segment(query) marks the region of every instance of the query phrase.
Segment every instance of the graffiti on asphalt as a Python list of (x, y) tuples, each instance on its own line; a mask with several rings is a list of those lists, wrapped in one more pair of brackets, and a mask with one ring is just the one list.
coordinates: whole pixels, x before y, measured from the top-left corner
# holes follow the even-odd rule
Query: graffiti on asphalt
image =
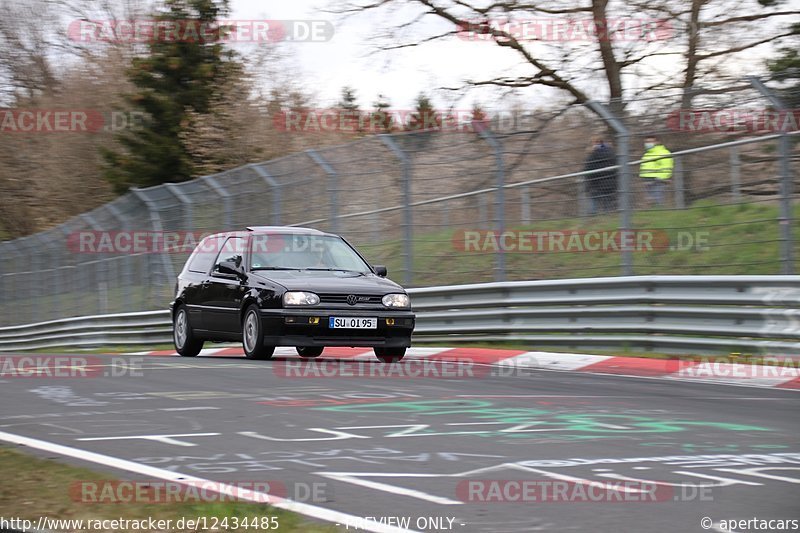
[(748, 444), (726, 443), (719, 443), (709, 442), (699, 443), (657, 442), (643, 442), (638, 444), (647, 447), (667, 448), (680, 451), (682, 453), (712, 453), (726, 452), (730, 453), (737, 452), (744, 450), (763, 451), (789, 449), (789, 445), (775, 444)]
[[(800, 453), (772, 453), (766, 454), (677, 455), (648, 457), (533, 460), (504, 463), (464, 471), (433, 473), (428, 469), (421, 471), (377, 471), (369, 472), (319, 471), (314, 473), (330, 479), (386, 492), (393, 495), (399, 494), (443, 505), (460, 505), (464, 503), (455, 497), (459, 481), (466, 479), (496, 479), (512, 476), (516, 479), (526, 475), (538, 480), (551, 479), (589, 486), (601, 486), (610, 491), (625, 491), (625, 485), (616, 482), (645, 483), (669, 487), (696, 487), (715, 490), (730, 486), (760, 487), (769, 482), (800, 484)], [(421, 479), (452, 479), (454, 483), (448, 487), (447, 483), (428, 483), (423, 491), (416, 484)]]
[(159, 465), (165, 469), (174, 471), (179, 469), (189, 471), (209, 473), (253, 472), (281, 470), (285, 467), (302, 465), (316, 468), (329, 466), (331, 462), (344, 462), (358, 464), (383, 465), (393, 461), (428, 463), (435, 460), (449, 462), (455, 462), (467, 459), (497, 459), (505, 456), (493, 454), (457, 453), (449, 452), (419, 452), (411, 453), (389, 448), (377, 447), (358, 449), (332, 449), (317, 451), (269, 451), (253, 453), (219, 453), (202, 456), (193, 455), (140, 457), (133, 461), (151, 465)]
[(648, 417), (635, 415), (585, 412), (559, 413), (540, 408), (516, 407), (498, 407), (490, 400), (434, 400), (430, 401), (398, 402), (321, 407), (317, 410), (354, 414), (374, 414), (417, 417), (422, 422), (427, 417), (445, 416), (450, 420), (457, 416), (467, 421), (449, 422), (444, 426), (470, 426), (470, 429), (445, 432), (428, 424), (414, 424), (387, 426), (372, 426), (340, 427), (335, 430), (351, 430), (385, 428), (404, 428), (399, 431), (386, 432), (383, 437), (438, 435), (452, 434), (518, 438), (541, 437), (541, 432), (553, 432), (570, 434), (575, 439), (644, 433), (666, 433), (681, 432), (696, 426), (727, 431), (769, 431), (768, 428), (751, 425), (710, 421)]

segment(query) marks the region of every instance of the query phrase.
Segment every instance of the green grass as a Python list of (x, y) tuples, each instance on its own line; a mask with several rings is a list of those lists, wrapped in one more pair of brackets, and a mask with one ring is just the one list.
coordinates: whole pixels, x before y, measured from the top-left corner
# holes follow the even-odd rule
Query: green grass
[[(632, 227), (639, 230), (656, 230), (674, 246), (680, 232), (687, 232), (694, 238), (696, 232), (707, 232), (707, 246), (702, 249), (655, 249), (651, 251), (632, 253), (634, 274), (736, 274), (743, 275), (780, 273), (778, 205), (763, 203), (716, 205), (710, 202), (699, 202), (685, 210), (648, 210), (635, 212)], [(468, 252), (457, 250), (453, 243), (454, 229), (414, 233), (412, 286), (442, 285), (494, 281), (495, 253)], [(557, 251), (505, 253), (507, 280), (550, 279), (613, 276), (620, 275), (621, 253), (613, 251), (577, 252)], [(619, 216), (604, 215), (587, 218), (570, 218), (544, 221), (529, 225), (508, 225), (507, 230), (550, 231), (615, 231), (619, 225)], [(403, 282), (404, 249), (401, 239), (376, 244), (355, 243), (372, 262), (387, 265), (391, 276)], [(794, 206), (795, 217), (800, 215), (800, 206)]]
[[(276, 516), (280, 527), (272, 531), (285, 532), (333, 533), (338, 531), (335, 527), (313, 523), (294, 513), (272, 508), (264, 504), (234, 502), (138, 503), (87, 503), (80, 500), (80, 491), (74, 492), (81, 482), (99, 483), (113, 480), (112, 476), (69, 465), (50, 459), (44, 459), (7, 447), (0, 447), (0, 471), (9, 482), (0, 485), (0, 516), (26, 519), (35, 521), (41, 516), (64, 519), (145, 519), (149, 517), (176, 521), (181, 518), (214, 517), (221, 519), (226, 517), (251, 518), (266, 516)], [(173, 528), (166, 531), (177, 531)]]

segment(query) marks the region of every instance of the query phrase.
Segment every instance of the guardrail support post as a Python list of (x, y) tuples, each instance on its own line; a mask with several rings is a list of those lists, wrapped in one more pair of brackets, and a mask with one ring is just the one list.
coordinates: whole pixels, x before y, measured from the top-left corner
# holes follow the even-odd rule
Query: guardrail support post
[(413, 280), (413, 231), (412, 222), (413, 224), (411, 185), (411, 161), (405, 152), (398, 145), (390, 135), (386, 134), (380, 134), (379, 138), (389, 150), (391, 150), (400, 161), (402, 166), (403, 206), (403, 240), (404, 270), (404, 284), (411, 287)]
[[(781, 197), (779, 222), (781, 231), (782, 274), (787, 275), (793, 274), (793, 255), (792, 216), (792, 178), (789, 166), (789, 161), (791, 149), (787, 131), (788, 121), (782, 120), (781, 136), (779, 140), (780, 164), (780, 193)], [(774, 94), (755, 76), (748, 76), (748, 80), (778, 111), (781, 116), (791, 112), (786, 106), (781, 99)]]
[[(598, 115), (616, 132), (617, 160), (619, 167), (619, 207), (621, 212), (620, 223), (620, 232), (627, 232), (631, 230), (632, 222), (632, 187), (631, 174), (629, 166), (629, 143), (630, 133), (626, 126), (602, 104), (596, 101), (589, 101), (585, 105)], [(621, 254), (621, 275), (626, 276), (633, 275), (632, 250), (628, 247), (622, 247)]]
[(331, 229), (333, 233), (339, 233), (338, 197), (338, 174), (334, 168), (316, 151), (312, 149), (307, 149), (306, 153), (312, 160), (324, 170), (328, 177), (327, 189), (330, 201), (329, 212), (331, 223)]

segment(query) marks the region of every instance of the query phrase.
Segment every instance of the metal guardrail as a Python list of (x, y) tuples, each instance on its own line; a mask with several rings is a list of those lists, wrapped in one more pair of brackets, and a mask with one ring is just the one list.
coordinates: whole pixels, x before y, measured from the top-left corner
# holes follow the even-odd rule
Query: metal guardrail
[[(556, 347), (572, 349), (623, 349), (672, 353), (757, 353), (775, 355), (800, 355), (800, 276), (634, 276), (624, 277), (489, 283), (410, 289), (413, 305), (419, 319), (414, 337), (417, 342), (449, 343), (515, 341), (535, 348)], [(171, 325), (168, 311), (159, 311), (89, 316), (0, 328), (0, 351), (137, 344), (171, 343)]]

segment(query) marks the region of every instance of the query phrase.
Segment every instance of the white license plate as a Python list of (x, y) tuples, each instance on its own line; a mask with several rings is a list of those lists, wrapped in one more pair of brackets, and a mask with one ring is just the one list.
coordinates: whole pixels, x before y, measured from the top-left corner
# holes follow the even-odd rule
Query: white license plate
[(367, 318), (363, 317), (329, 317), (329, 329), (377, 329), (377, 318), (371, 317)]

